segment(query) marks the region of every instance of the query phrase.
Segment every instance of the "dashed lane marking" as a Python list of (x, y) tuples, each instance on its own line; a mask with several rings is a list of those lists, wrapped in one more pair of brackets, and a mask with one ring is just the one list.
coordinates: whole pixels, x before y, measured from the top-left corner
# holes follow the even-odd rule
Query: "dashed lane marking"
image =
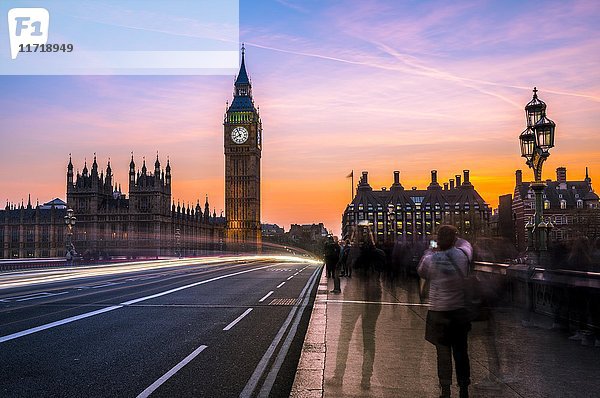
[(266, 299), (275, 292), (273, 291), (271, 291), (268, 293), (263, 297), (259, 300), (259, 302), (263, 302)]
[(20, 296), (6, 297), (0, 300), (0, 302), (6, 302), (15, 301), (19, 302), (32, 300), (50, 297), (69, 293), (66, 291), (64, 292), (51, 293), (49, 292), (42, 292), (36, 293)]
[(166, 373), (158, 379), (137, 396), (137, 398), (145, 398), (149, 396), (158, 388), (165, 382), (174, 375), (181, 369), (190, 362), (204, 350), (208, 347), (206, 345), (202, 345), (195, 350), (185, 358)]
[(3, 336), (0, 336), (0, 343), (12, 340), (38, 332), (87, 318), (115, 310), (144, 301), (160, 297), (190, 288), (219, 280), (226, 278), (273, 267), (273, 264), (246, 270), (230, 273), (204, 280), (157, 293), (152, 295), (146, 296), (120, 303), (120, 304), (107, 307), (75, 316), (63, 319), (18, 332)]
[(227, 331), (231, 329), (247, 315), (253, 310), (253, 308), (249, 308), (243, 313), (228, 325), (222, 330)]

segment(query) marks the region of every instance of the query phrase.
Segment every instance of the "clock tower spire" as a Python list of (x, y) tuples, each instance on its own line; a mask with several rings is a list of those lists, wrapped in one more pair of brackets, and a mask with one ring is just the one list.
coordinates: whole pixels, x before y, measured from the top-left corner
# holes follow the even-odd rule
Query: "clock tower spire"
[(260, 202), (260, 186), (262, 139), (262, 123), (252, 97), (252, 86), (246, 70), (245, 59), (245, 48), (242, 44), (240, 69), (234, 85), (234, 97), (224, 116), (225, 189), (225, 203), (226, 231), (228, 244), (235, 250), (257, 250), (261, 242)]

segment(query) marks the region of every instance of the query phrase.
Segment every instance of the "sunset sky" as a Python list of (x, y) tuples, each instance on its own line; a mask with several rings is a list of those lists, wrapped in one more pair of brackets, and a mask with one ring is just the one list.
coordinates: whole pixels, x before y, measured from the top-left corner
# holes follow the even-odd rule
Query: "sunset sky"
[[(600, 5), (599, 1), (367, 1), (241, 0), (240, 5), (240, 40), (246, 43), (246, 63), (252, 82), (255, 102), (260, 108), (264, 131), (262, 167), (262, 220), (289, 228), (291, 223), (325, 222), (326, 227), (339, 234), (342, 213), (350, 197), (349, 171), (369, 171), (371, 185), (378, 189), (392, 184), (393, 170), (400, 170), (403, 187), (426, 187), (433, 168), (442, 182), (469, 168), (475, 189), (495, 208), (500, 194), (513, 193), (515, 169), (523, 168), (525, 180), (533, 178), (519, 154), (518, 135), (525, 127), (524, 107), (536, 85), (547, 106), (548, 117), (556, 122), (556, 145), (544, 167), (544, 178), (556, 179), (555, 168), (565, 165), (569, 180), (582, 180), (588, 165), (593, 183), (600, 184)], [(102, 169), (110, 157), (116, 179), (126, 191), (129, 155), (133, 150), (139, 168), (144, 155), (152, 164), (158, 150), (164, 166), (168, 154), (173, 170), (173, 200), (193, 203), (207, 195), (218, 214), (224, 207), (223, 115), (226, 101), (231, 101), (234, 76), (155, 77), (133, 76), (0, 76), (0, 199), (19, 203), (28, 196), (43, 202), (56, 197), (65, 198), (66, 168), (70, 152), (76, 169), (82, 170), (85, 157), (89, 164), (95, 151)]]

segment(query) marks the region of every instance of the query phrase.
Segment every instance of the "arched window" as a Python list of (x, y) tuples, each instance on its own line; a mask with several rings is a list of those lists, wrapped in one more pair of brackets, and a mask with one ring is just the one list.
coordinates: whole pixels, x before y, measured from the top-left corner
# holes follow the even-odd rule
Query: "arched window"
[(550, 202), (549, 200), (545, 200), (544, 203), (544, 209), (546, 210), (550, 209)]
[(565, 205), (567, 205), (566, 200), (562, 199), (560, 202), (560, 208), (562, 209), (566, 209), (567, 206)]

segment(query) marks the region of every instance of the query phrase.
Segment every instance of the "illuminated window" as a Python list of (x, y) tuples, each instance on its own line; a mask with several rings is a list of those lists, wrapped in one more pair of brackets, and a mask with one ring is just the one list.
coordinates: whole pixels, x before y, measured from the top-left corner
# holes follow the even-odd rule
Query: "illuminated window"
[(560, 208), (562, 209), (566, 209), (567, 206), (565, 205), (567, 205), (566, 200), (565, 201), (564, 199), (560, 201)]
[(546, 210), (550, 209), (550, 201), (546, 200), (544, 202), (544, 209)]

